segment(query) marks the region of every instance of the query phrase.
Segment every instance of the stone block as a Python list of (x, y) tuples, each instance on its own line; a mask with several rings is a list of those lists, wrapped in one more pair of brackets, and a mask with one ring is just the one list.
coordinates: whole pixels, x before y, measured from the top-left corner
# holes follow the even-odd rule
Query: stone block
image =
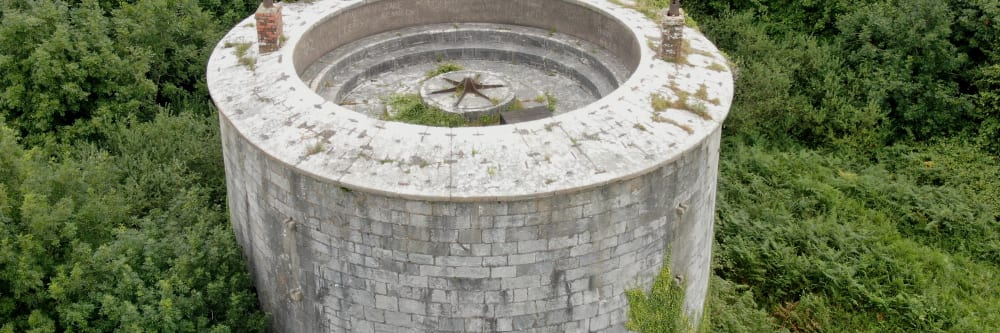
[(397, 327), (412, 327), (414, 323), (413, 323), (411, 315), (409, 314), (397, 312), (389, 312), (387, 311), (385, 315), (386, 319), (386, 324)]
[(547, 250), (548, 246), (548, 242), (543, 239), (541, 240), (534, 240), (522, 241), (518, 242), (518, 253), (522, 254), (527, 253), (537, 252)]
[(491, 278), (508, 278), (517, 276), (517, 268), (510, 266), (506, 266), (504, 267), (497, 267), (491, 268)]
[(390, 311), (398, 311), (398, 298), (393, 296), (375, 295), (375, 307), (379, 309)]
[(424, 302), (403, 298), (405, 299), (399, 299), (399, 311), (405, 313), (422, 315), (426, 315), (426, 310)]

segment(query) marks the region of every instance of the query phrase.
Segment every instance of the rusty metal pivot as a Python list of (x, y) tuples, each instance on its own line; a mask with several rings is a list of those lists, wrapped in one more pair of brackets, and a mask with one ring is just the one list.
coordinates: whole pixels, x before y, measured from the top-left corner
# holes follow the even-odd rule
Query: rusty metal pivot
[(483, 94), (481, 90), (504, 87), (504, 85), (486, 85), (479, 82), (478, 78), (468, 77), (464, 78), (462, 81), (458, 81), (442, 77), (442, 79), (454, 85), (452, 88), (443, 89), (431, 92), (428, 94), (440, 94), (444, 93), (455, 92), (459, 94), (459, 98), (455, 103), (456, 106), (464, 99), (467, 94), (473, 94), (488, 100), (491, 99)]

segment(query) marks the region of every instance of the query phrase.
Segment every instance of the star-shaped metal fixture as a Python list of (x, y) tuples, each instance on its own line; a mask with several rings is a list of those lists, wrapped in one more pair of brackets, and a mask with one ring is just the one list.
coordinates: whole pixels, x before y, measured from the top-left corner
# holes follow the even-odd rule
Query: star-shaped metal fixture
[(437, 94), (456, 92), (459, 96), (458, 100), (453, 104), (456, 106), (464, 99), (467, 94), (474, 94), (490, 101), (490, 98), (483, 94), (482, 91), (487, 89), (504, 87), (504, 85), (495, 84), (493, 85), (482, 84), (479, 80), (479, 76), (477, 75), (474, 77), (466, 77), (462, 80), (458, 81), (442, 77), (442, 79), (454, 85), (453, 87), (435, 91), (428, 93), (432, 95)]

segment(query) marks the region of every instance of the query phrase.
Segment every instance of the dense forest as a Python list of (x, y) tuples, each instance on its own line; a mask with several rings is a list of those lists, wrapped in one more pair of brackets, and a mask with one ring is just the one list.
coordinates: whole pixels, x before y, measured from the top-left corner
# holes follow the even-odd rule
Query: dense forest
[[(736, 78), (737, 96), (724, 130), (718, 202), (714, 274), (705, 327), (716, 332), (990, 332), (1000, 327), (1000, 161), (1000, 3), (995, 0), (763, 0), (741, 1), (701, 0), (683, 4), (703, 32), (730, 56)], [(203, 81), (207, 57), (224, 32), (256, 7), (252, 0), (0, 0), (0, 332), (103, 332), (107, 331), (232, 332), (262, 331), (266, 325), (228, 221), (218, 122)], [(656, 331), (662, 316), (651, 315), (641, 327)], [(645, 6), (662, 6), (667, 0), (639, 0)]]

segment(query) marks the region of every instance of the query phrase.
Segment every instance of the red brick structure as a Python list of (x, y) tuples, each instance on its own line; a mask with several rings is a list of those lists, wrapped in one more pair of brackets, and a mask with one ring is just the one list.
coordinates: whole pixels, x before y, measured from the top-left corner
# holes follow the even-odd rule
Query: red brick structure
[(267, 1), (259, 6), (255, 14), (259, 48), (261, 53), (277, 51), (281, 46), (283, 30), (282, 9), (281, 5), (272, 5)]

